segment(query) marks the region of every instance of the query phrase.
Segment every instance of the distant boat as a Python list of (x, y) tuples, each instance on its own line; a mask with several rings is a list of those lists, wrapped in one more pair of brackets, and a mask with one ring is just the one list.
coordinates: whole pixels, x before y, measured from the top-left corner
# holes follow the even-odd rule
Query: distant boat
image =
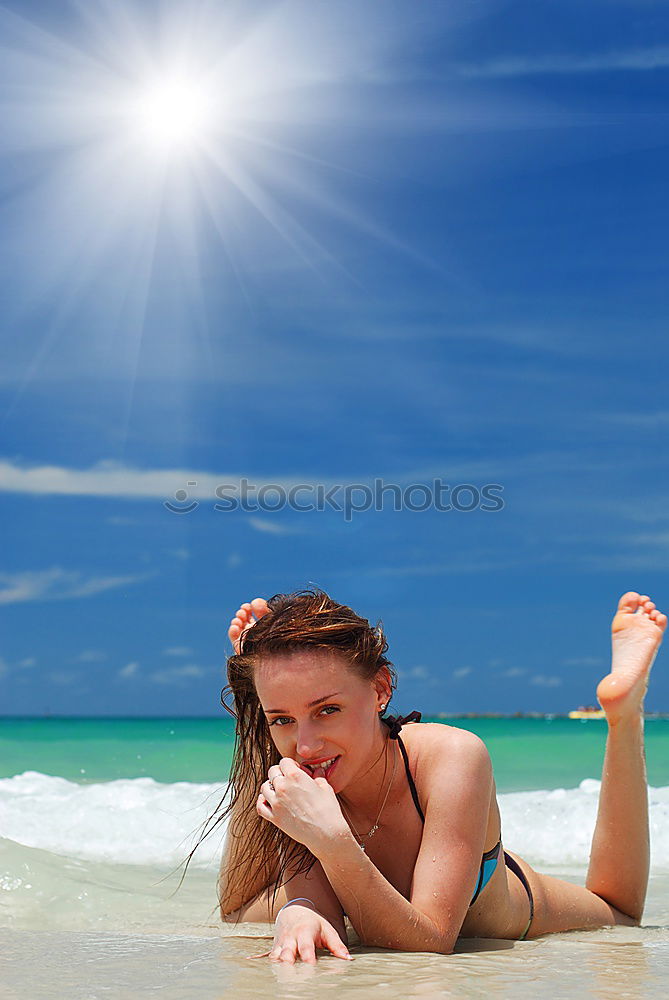
[(590, 719), (605, 719), (606, 717), (604, 711), (596, 706), (579, 706), (579, 709), (568, 712), (568, 718), (573, 719), (589, 720)]

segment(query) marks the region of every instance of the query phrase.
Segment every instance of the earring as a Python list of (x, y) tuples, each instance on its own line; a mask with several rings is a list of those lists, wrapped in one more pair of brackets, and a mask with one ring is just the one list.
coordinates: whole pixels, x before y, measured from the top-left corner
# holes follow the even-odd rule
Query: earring
[(380, 706), (380, 711), (381, 713), (385, 712), (387, 706), (388, 705), (384, 704)]

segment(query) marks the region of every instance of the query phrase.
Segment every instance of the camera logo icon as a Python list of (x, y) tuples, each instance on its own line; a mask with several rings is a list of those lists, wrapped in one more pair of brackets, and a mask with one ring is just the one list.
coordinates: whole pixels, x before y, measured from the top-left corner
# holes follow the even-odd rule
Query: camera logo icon
[[(168, 500), (164, 502), (164, 506), (171, 512), (177, 514), (186, 514), (191, 512), (199, 506), (199, 502), (193, 499), (190, 503), (185, 503), (188, 499), (188, 490), (181, 488), (175, 491), (174, 497), (175, 503)], [(187, 486), (192, 487), (197, 486), (197, 481), (188, 481)]]

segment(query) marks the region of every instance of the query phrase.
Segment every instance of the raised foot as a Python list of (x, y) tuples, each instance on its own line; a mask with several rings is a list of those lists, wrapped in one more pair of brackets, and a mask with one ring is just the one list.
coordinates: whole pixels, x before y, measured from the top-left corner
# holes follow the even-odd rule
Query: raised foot
[(249, 603), (244, 603), (238, 610), (232, 620), (228, 631), (228, 635), (232, 644), (235, 654), (239, 653), (241, 635), (267, 613), (268, 609), (266, 600), (262, 598), (255, 598)]
[(659, 611), (649, 597), (635, 592), (628, 592), (621, 598), (612, 623), (612, 672), (603, 678), (597, 687), (597, 696), (610, 724), (639, 714), (642, 710), (650, 672), (667, 623), (667, 616)]

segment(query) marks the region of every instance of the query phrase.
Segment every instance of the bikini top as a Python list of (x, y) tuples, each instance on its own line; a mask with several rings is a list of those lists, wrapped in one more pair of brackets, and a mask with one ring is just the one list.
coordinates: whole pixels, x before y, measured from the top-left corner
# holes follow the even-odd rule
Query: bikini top
[(389, 729), (389, 739), (397, 741), (403, 758), (408, 782), (414, 804), (423, 823), (426, 821), (420, 804), (416, 787), (410, 770), (408, 756), (405, 746), (401, 738), (400, 733), (402, 726), (408, 723), (421, 721), (422, 716), (421, 712), (413, 711), (409, 715), (383, 718), (381, 720)]
[[(389, 738), (397, 741), (403, 758), (407, 778), (413, 801), (423, 824), (425, 819), (420, 803), (416, 787), (410, 769), (407, 751), (400, 735), (401, 728), (405, 723), (420, 722), (422, 717), (420, 712), (414, 711), (406, 716), (389, 717), (380, 719), (389, 728)], [(496, 869), (499, 857), (502, 852), (501, 837), (497, 844), (490, 851), (485, 852), (482, 856), (476, 888), (470, 906), (474, 903)], [(511, 862), (516, 863), (504, 852), (505, 861), (510, 868)], [(525, 876), (521, 873), (519, 876), (525, 884)]]

